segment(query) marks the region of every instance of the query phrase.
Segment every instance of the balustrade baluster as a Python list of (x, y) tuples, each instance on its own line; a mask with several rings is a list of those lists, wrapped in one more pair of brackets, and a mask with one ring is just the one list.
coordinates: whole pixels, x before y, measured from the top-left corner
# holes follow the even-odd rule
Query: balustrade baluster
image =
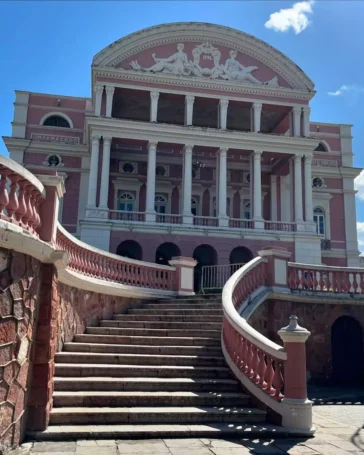
[(363, 294), (364, 292), (364, 273), (360, 272), (359, 272), (360, 288), (360, 294)]
[(264, 378), (266, 385), (265, 389), (267, 393), (271, 395), (272, 394), (276, 392), (272, 389), (272, 385), (274, 376), (273, 362), (273, 358), (271, 356), (267, 356), (267, 366), (265, 372)]
[(264, 386), (264, 380), (266, 367), (265, 358), (266, 355), (265, 354), (262, 350), (259, 350), (259, 361), (257, 369), (258, 377), (259, 381), (258, 383), (261, 388), (265, 387)]
[(252, 347), (252, 343), (248, 341), (247, 360), (245, 368), (245, 374), (249, 377), (250, 377), (251, 371), (251, 366), (253, 355)]
[(9, 197), (9, 201), (6, 208), (7, 212), (9, 218), (13, 218), (13, 217), (15, 213), (18, 209), (19, 205), (17, 193), (17, 183), (20, 178), (18, 175), (14, 174), (10, 174), (9, 178), (11, 182), (10, 189)]
[(251, 374), (250, 378), (254, 383), (257, 379), (257, 369), (259, 362), (258, 351), (259, 351), (257, 347), (254, 345), (252, 345), (252, 355), (251, 370)]
[(280, 393), (283, 386), (283, 378), (281, 370), (281, 364), (276, 358), (275, 360), (275, 370), (273, 380), (273, 386), (275, 390), (274, 397), (278, 399), (281, 395)]
[(4, 169), (0, 169), (1, 176), (0, 185), (0, 214), (3, 214), (3, 211), (8, 208), (9, 201), (9, 197), (8, 192), (6, 188), (7, 180), (7, 176), (9, 172), (8, 170)]

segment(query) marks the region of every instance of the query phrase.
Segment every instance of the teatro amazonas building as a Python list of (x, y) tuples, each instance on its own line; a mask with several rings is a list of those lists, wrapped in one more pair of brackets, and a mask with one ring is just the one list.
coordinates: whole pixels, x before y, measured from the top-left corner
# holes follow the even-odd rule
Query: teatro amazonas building
[(91, 67), (91, 97), (73, 97), (66, 94), (51, 94), (16, 91), (12, 136), (4, 138), (10, 157), (36, 174), (46, 168), (64, 176), (66, 191), (60, 210), (60, 221), (70, 232), (91, 245), (121, 255), (152, 262), (167, 263), (172, 256), (194, 257), (202, 264), (244, 263), (266, 246), (284, 247), (292, 253), (291, 260), (302, 263), (353, 266), (359, 266), (356, 225), (354, 179), (361, 171), (353, 166), (351, 126), (310, 120), (310, 101), (315, 95), (314, 83), (292, 60), (265, 42), (235, 29), (206, 23), (172, 23), (150, 27), (124, 37), (95, 54)]

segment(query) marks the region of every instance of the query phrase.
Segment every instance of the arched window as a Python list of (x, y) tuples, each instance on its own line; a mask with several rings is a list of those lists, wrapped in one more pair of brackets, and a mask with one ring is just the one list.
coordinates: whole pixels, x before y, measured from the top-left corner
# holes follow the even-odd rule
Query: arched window
[(319, 235), (323, 235), (324, 236), (326, 231), (326, 227), (325, 210), (320, 207), (316, 207), (313, 212), (313, 219), (316, 224), (316, 230)]
[(198, 212), (198, 202), (196, 198), (191, 198), (191, 211), (194, 216), (197, 216)]
[(155, 198), (155, 209), (156, 213), (163, 214), (167, 213), (166, 212), (166, 209), (167, 201), (165, 197), (161, 195), (156, 195)]
[(314, 151), (319, 152), (326, 152), (328, 151), (325, 145), (321, 142), (320, 142), (318, 146), (314, 149)]
[(246, 219), (250, 219), (251, 217), (251, 206), (250, 202), (246, 202), (245, 204), (244, 202), (244, 209), (243, 218)]
[(59, 127), (66, 128), (70, 128), (71, 126), (69, 122), (64, 118), (62, 116), (52, 115), (44, 119), (43, 126)]
[(135, 199), (133, 195), (129, 193), (123, 193), (119, 196), (118, 200), (119, 210), (124, 211), (128, 211), (130, 212), (135, 211)]

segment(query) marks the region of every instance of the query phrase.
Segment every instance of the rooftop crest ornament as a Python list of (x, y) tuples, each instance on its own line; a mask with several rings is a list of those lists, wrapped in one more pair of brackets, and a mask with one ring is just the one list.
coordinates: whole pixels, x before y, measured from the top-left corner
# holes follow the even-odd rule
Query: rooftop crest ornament
[[(187, 76), (204, 77), (212, 79), (219, 79), (250, 83), (256, 85), (266, 85), (272, 87), (279, 87), (278, 79), (277, 77), (265, 82), (259, 81), (252, 73), (259, 68), (255, 66), (243, 66), (237, 59), (238, 51), (234, 50), (230, 50), (228, 59), (226, 59), (225, 64), (220, 64), (221, 55), (221, 51), (213, 46), (211, 43), (206, 42), (196, 46), (192, 51), (193, 61), (189, 60), (187, 55), (184, 51), (184, 43), (177, 43), (177, 52), (166, 58), (158, 58), (154, 53), (152, 54), (155, 64), (148, 68), (142, 68), (136, 60), (130, 63), (131, 67), (137, 71), (156, 73), (172, 74), (179, 76)], [(205, 67), (201, 66), (201, 56), (202, 60), (213, 61), (213, 67)]]

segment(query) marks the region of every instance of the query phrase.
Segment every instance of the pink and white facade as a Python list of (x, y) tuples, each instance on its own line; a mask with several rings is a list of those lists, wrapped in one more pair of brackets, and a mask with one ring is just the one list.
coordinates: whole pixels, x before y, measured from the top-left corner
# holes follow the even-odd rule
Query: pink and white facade
[(205, 264), (243, 262), (266, 246), (288, 248), (294, 262), (355, 267), (359, 265), (356, 225), (354, 179), (361, 170), (353, 167), (351, 126), (310, 121), (310, 103), (315, 93), (313, 83), (297, 65), (271, 46), (249, 35), (226, 27), (201, 23), (176, 23), (152, 27), (127, 36), (98, 53), (92, 63), (92, 98), (81, 98), (16, 91), (12, 136), (3, 138), (11, 157), (37, 175), (49, 167), (64, 177), (66, 190), (60, 212), (62, 225), (82, 240), (98, 248), (150, 262), (161, 261), (177, 255), (195, 258)]

